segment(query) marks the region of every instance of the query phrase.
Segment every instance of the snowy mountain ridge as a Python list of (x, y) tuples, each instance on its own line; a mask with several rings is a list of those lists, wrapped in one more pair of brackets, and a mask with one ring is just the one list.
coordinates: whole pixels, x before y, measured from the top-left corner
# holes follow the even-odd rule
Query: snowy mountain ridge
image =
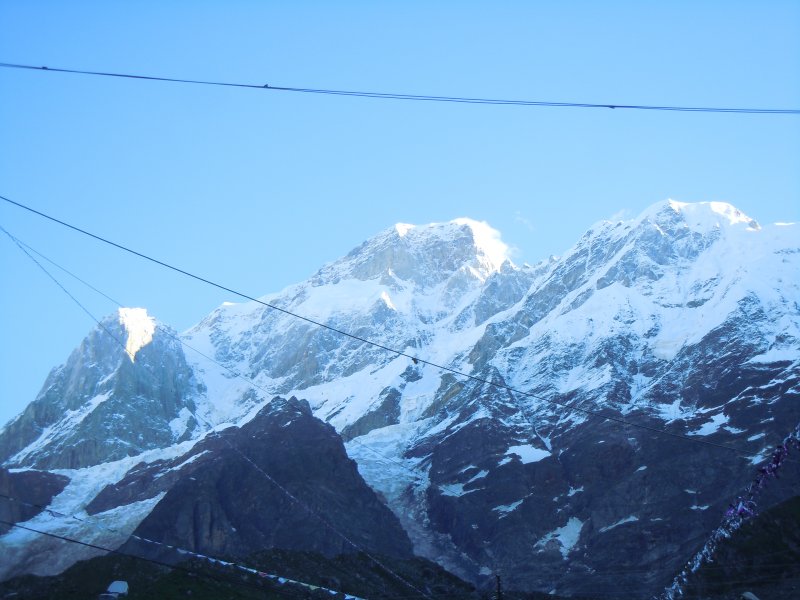
[[(502, 273), (524, 273), (507, 260), (507, 247), (498, 240), (498, 233), (483, 224), (463, 218), (447, 223), (415, 227), (400, 225), (385, 231), (311, 277), (309, 281), (260, 299), (280, 308), (360, 336), (367, 330), (369, 339), (412, 355), (435, 339), (440, 359), (447, 360), (454, 344), (464, 344), (467, 326), (456, 319), (481, 301), (482, 289), (503, 278)], [(237, 372), (250, 373), (260, 385), (272, 393), (289, 395), (299, 391), (306, 398), (312, 385), (354, 376), (370, 363), (376, 366), (393, 364), (396, 355), (321, 329), (287, 314), (277, 313), (259, 303), (224, 304), (186, 334), (187, 343)], [(218, 378), (219, 366), (200, 357), (195, 364), (198, 372), (213, 374), (204, 380), (217, 399), (245, 394), (248, 382)], [(385, 373), (390, 379), (399, 375), (397, 362)], [(316, 370), (315, 363), (329, 361), (325, 372)], [(305, 340), (301, 355), (297, 355), (297, 338)], [(218, 403), (208, 409), (210, 418), (219, 407)], [(426, 360), (436, 361), (436, 355), (426, 355)], [(515, 280), (503, 286), (520, 285)], [(235, 348), (227, 344), (236, 339)]]
[[(689, 205), (671, 201), (652, 207), (636, 220), (623, 223), (600, 222), (561, 258), (532, 267), (517, 268), (504, 257), (500, 264), (475, 276), (470, 255), (462, 256), (460, 247), (450, 256), (463, 258), (435, 272), (443, 281), (431, 282), (430, 265), (466, 237), (442, 236), (442, 225), (404, 231), (427, 236), (418, 245), (430, 259), (409, 276), (409, 253), (390, 244), (394, 231), (388, 230), (322, 270), (309, 281), (262, 300), (345, 331), (372, 330), (370, 339), (400, 351), (467, 372), (475, 368), (467, 356), (485, 338), (487, 326), (510, 328), (522, 313), (535, 329), (519, 340), (509, 340), (503, 354), (512, 354), (535, 338), (559, 338), (556, 348), (562, 348), (635, 326), (640, 336), (647, 334), (651, 359), (671, 360), (681, 348), (700, 339), (734, 310), (736, 302), (750, 291), (767, 302), (780, 301), (769, 284), (745, 291), (742, 281), (759, 283), (759, 274), (770, 274), (774, 252), (763, 242), (766, 235), (754, 221), (726, 203)], [(318, 411), (325, 401), (325, 381), (336, 380), (333, 390), (346, 387), (366, 389), (361, 381), (346, 381), (364, 370), (346, 364), (377, 366), (383, 388), (405, 371), (407, 359), (395, 364), (395, 356), (295, 321), (290, 315), (277, 315), (259, 304), (224, 305), (186, 334), (190, 344), (236, 371), (254, 375), (259, 384), (277, 394), (303, 394)], [(328, 371), (292, 378), (290, 363), (303, 365), (303, 356), (291, 355), (282, 359), (281, 348), (294, 348), (288, 341), (299, 333), (310, 344), (305, 353), (315, 362), (328, 353)], [(538, 308), (551, 287), (559, 287), (559, 303), (540, 317)], [(793, 242), (791, 227), (769, 227), (777, 247)], [(341, 428), (347, 425), (346, 413), (333, 414), (337, 407), (325, 407), (320, 414)], [(584, 382), (571, 373), (557, 389), (561, 394)], [(533, 306), (533, 316), (511, 308), (521, 301)], [(197, 371), (218, 372), (217, 366), (196, 360)], [(234, 361), (227, 349), (228, 340), (238, 340)], [(506, 373), (509, 358), (493, 357)], [(591, 273), (591, 278), (570, 280), (581, 270)], [(232, 382), (233, 396), (241, 393), (243, 382)], [(522, 386), (534, 375), (520, 374), (517, 379)], [(262, 358), (263, 351), (246, 348), (279, 348)], [(542, 364), (541, 356), (532, 356), (526, 364)], [(791, 347), (780, 340), (771, 352)], [(228, 379), (206, 384), (227, 386)], [(623, 319), (618, 312), (622, 305), (627, 313)], [(569, 269), (570, 278), (557, 277)], [(219, 390), (217, 398), (232, 394)], [(705, 262), (694, 261), (703, 252)], [(269, 338), (259, 336), (268, 330)]]
[[(522, 589), (582, 593), (586, 573), (599, 572), (621, 560), (640, 570), (635, 585), (649, 592), (666, 583), (714, 523), (715, 515), (745, 482), (752, 468), (800, 418), (800, 242), (795, 224), (761, 226), (729, 204), (664, 202), (653, 206), (631, 221), (599, 221), (568, 252), (533, 266), (514, 266), (498, 233), (485, 224), (467, 219), (421, 226), (400, 224), (385, 230), (303, 282), (260, 299), (285, 313), (256, 302), (223, 304), (179, 338), (135, 308), (105, 322), (128, 342), (128, 354), (96, 329), (66, 364), (52, 372), (38, 399), (0, 433), (0, 453), (6, 467), (55, 469), (72, 481), (60, 495), (86, 494), (74, 507), (89, 503), (98, 490), (82, 483), (102, 472), (108, 486), (142, 477), (168, 458), (170, 479), (191, 468), (188, 456), (214, 430), (249, 424), (275, 396), (305, 398), (316, 417), (336, 427), (365, 481), (385, 499), (419, 553), (474, 581), (496, 571), (515, 573), (510, 583)], [(737, 456), (712, 456), (705, 447), (563, 409), (566, 404), (655, 428), (735, 446), (751, 458), (743, 469)], [(126, 532), (160, 502), (157, 487), (135, 496), (142, 510), (124, 513)], [(454, 375), (427, 362), (535, 395), (529, 396)], [(290, 312), (358, 337), (353, 339), (293, 316)], [(10, 532), (0, 543), (26, 554)], [(601, 591), (615, 584), (612, 578), (591, 581)], [(362, 339), (421, 359), (418, 363)], [(66, 531), (71, 524), (51, 522), (55, 531)], [(717, 466), (711, 476), (703, 467), (711, 461)], [(95, 354), (110, 364), (98, 369)]]

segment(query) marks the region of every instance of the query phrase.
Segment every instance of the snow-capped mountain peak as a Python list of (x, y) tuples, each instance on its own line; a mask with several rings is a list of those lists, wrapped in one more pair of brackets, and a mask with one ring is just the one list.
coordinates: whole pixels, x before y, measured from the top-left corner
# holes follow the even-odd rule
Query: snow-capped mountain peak
[(650, 221), (660, 225), (677, 224), (699, 233), (710, 233), (723, 227), (732, 227), (759, 230), (760, 226), (756, 220), (750, 217), (729, 203), (716, 201), (692, 203), (681, 202), (670, 199), (664, 202), (656, 203), (642, 213), (638, 220), (642, 222)]
[(127, 337), (125, 349), (128, 356), (133, 363), (137, 352), (144, 346), (148, 344), (152, 341), (156, 326), (155, 319), (147, 314), (146, 308), (119, 308), (118, 313), (120, 322), (124, 327), (127, 333)]
[(467, 229), (471, 234), (472, 241), (478, 257), (489, 272), (499, 271), (503, 264), (510, 259), (508, 246), (501, 239), (500, 233), (485, 222), (467, 218), (458, 218), (442, 223), (432, 223), (420, 226), (402, 223), (395, 224), (395, 229), (401, 238), (408, 236), (419, 239), (434, 236), (444, 241), (459, 239)]
[[(220, 431), (235, 424), (249, 441), (264, 407), (277, 396), (302, 398), (316, 417), (337, 429), (365, 481), (384, 497), (420, 553), (476, 581), (491, 572), (504, 572), (518, 589), (584, 593), (587, 580), (604, 593), (617, 589), (618, 578), (601, 576), (622, 563), (638, 569), (631, 588), (643, 598), (671, 579), (733, 497), (749, 482), (751, 462), (759, 462), (799, 419), (800, 253), (796, 226), (760, 226), (730, 204), (663, 201), (631, 220), (598, 222), (563, 256), (532, 266), (514, 267), (497, 231), (482, 222), (465, 219), (422, 225), (397, 224), (377, 234), (309, 279), (255, 302), (220, 306), (179, 339), (141, 309), (123, 309), (105, 321), (47, 381), (39, 398), (0, 435), (0, 455), (8, 468), (71, 468), (70, 474), (160, 449), (169, 454), (183, 442), (200, 444), (209, 424)], [(131, 470), (108, 509), (128, 515), (126, 489), (159, 503), (141, 490), (164, 491), (181, 476), (174, 466), (192, 461), (170, 454), (176, 461)], [(127, 340), (130, 362), (115, 339)], [(588, 411), (610, 416), (608, 420), (586, 416)], [(727, 454), (709, 446), (738, 448)], [(681, 437), (713, 443), (692, 445)]]
[(354, 279), (364, 281), (378, 279), (396, 287), (411, 283), (428, 288), (438, 285), (459, 272), (465, 272), (482, 282), (509, 260), (508, 246), (502, 241), (498, 232), (485, 223), (465, 218), (459, 218), (448, 222), (423, 225), (414, 225), (399, 223), (360, 245), (343, 258), (323, 267), (312, 279), (313, 285), (325, 285), (345, 279)]

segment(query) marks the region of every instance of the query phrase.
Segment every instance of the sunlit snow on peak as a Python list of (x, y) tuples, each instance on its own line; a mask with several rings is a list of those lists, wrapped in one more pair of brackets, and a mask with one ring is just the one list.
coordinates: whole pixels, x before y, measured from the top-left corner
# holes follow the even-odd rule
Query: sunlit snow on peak
[(415, 227), (415, 226), (411, 224), (402, 223), (398, 223), (395, 225), (395, 229), (400, 237), (404, 237), (409, 231)]
[(509, 247), (502, 241), (500, 232), (496, 230), (483, 221), (477, 221), (467, 218), (459, 218), (451, 221), (456, 224), (469, 226), (472, 231), (476, 248), (478, 248), (488, 260), (492, 269), (499, 270), (503, 263), (509, 259)]
[(753, 219), (729, 203), (716, 201), (692, 203), (679, 202), (669, 199), (668, 204), (675, 212), (681, 214), (688, 224), (705, 228), (719, 227), (723, 223), (734, 225), (742, 223), (753, 229), (760, 229), (760, 225)]
[(402, 239), (411, 234), (422, 237), (432, 237), (436, 239), (445, 239), (462, 235), (465, 226), (470, 229), (474, 245), (478, 252), (479, 257), (483, 258), (485, 262), (484, 266), (491, 271), (498, 271), (503, 263), (510, 258), (509, 253), (509, 248), (501, 239), (501, 234), (485, 222), (467, 218), (457, 218), (447, 222), (436, 222), (425, 225), (415, 225), (404, 223), (395, 224), (394, 229)]
[(127, 332), (126, 352), (133, 363), (136, 353), (144, 346), (151, 342), (155, 329), (155, 320), (147, 314), (146, 309), (140, 308), (119, 308), (119, 315), (120, 322), (125, 328)]

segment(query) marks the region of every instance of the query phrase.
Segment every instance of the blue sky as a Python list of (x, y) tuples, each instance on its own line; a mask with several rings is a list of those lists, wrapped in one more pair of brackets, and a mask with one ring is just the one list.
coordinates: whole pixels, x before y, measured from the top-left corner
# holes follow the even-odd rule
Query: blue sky
[[(301, 280), (395, 222), (425, 223), (465, 216), (489, 222), (514, 249), (517, 262), (534, 262), (567, 249), (598, 219), (634, 215), (666, 197), (684, 201), (726, 200), (762, 222), (800, 221), (800, 117), (416, 103), (144, 82), (0, 69), (0, 194), (255, 296)], [(393, 2), (31, 2), (0, 0), (0, 62), (286, 86), (597, 103), (800, 108), (800, 2)], [(62, 363), (94, 324), (4, 237), (0, 242), (3, 285), (0, 294), (0, 423), (9, 419), (33, 399), (51, 367)], [(230, 296), (136, 260), (7, 205), (0, 205), (0, 226), (129, 306), (141, 306), (180, 331), (186, 329)], [(70, 282), (71, 290), (98, 316), (111, 313), (115, 306)]]

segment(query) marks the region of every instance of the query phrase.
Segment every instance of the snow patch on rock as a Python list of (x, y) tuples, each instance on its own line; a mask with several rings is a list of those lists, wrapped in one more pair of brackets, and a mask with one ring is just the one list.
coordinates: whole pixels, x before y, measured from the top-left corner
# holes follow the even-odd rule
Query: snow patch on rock
[(600, 533), (604, 533), (626, 523), (635, 522), (639, 520), (639, 518), (633, 515), (631, 515), (620, 520), (610, 525), (603, 527), (599, 530)]
[(558, 543), (561, 554), (565, 561), (569, 554), (578, 543), (584, 522), (575, 517), (571, 517), (565, 525), (550, 532), (545, 535), (536, 543), (535, 547), (542, 548), (549, 542), (554, 540)]
[(535, 447), (531, 445), (517, 445), (513, 446), (510, 446), (506, 452), (506, 456), (517, 455), (523, 464), (527, 464), (540, 461), (549, 456), (552, 456), (550, 452)]

